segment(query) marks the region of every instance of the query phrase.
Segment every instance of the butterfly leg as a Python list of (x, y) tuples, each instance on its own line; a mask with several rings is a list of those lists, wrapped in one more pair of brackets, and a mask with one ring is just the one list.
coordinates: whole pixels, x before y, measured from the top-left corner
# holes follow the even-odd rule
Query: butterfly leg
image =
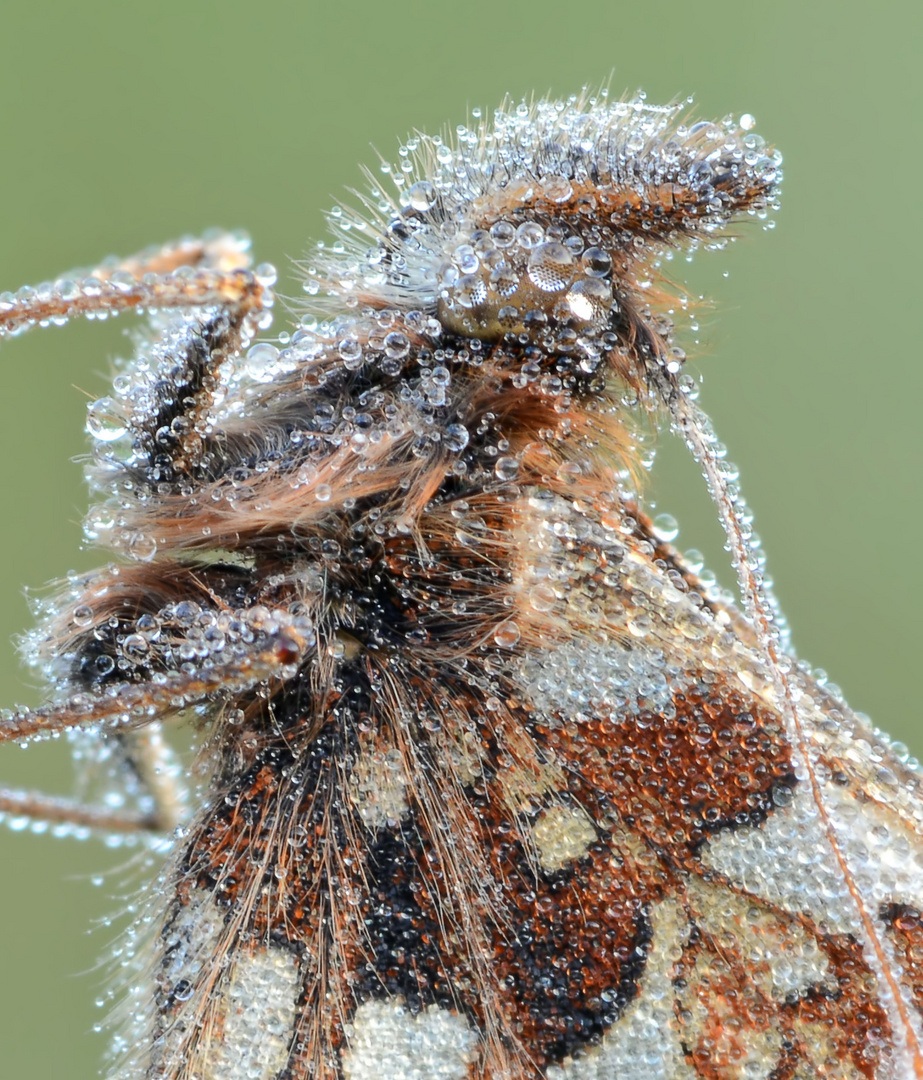
[(27, 286), (14, 293), (0, 293), (0, 338), (19, 335), (35, 326), (62, 325), (74, 316), (105, 318), (132, 309), (156, 310), (215, 306), (252, 312), (265, 306), (266, 289), (259, 276), (251, 272), (246, 240), (234, 234), (214, 233), (199, 239), (186, 239), (122, 259), (110, 258), (90, 270), (76, 270), (34, 287)]

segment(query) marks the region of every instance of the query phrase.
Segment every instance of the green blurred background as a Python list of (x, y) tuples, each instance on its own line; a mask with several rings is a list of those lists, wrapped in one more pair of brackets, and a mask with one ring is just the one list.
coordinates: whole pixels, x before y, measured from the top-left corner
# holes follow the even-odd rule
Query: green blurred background
[[(760, 8), (722, 0), (627, 5), (616, 0), (370, 4), (193, 2), (148, 5), (86, 0), (78, 5), (6, 4), (0, 39), (0, 99), (3, 111), (0, 188), (0, 291), (214, 224), (250, 229), (258, 257), (279, 264), (288, 293), (299, 291), (288, 263), (324, 232), (322, 212), (360, 180), (356, 164), (376, 160), (370, 143), (392, 158), (401, 135), (465, 120), (469, 106), (493, 107), (505, 94), (568, 93), (610, 78), (614, 93), (643, 87), (653, 103), (693, 92), (702, 118), (749, 110), (787, 159), (784, 205), (774, 233), (747, 227), (743, 243), (675, 270), (716, 302), (705, 316), (696, 365), (707, 375), (702, 400), (739, 465), (800, 654), (828, 670), (854, 703), (923, 756), (916, 678), (920, 647), (920, 351), (915, 327), (920, 236), (919, 17), (911, 3), (783, 0)], [(105, 1039), (92, 1033), (103, 976), (93, 966), (112, 935), (108, 928), (87, 931), (117, 909), (118, 870), (95, 888), (91, 877), (125, 861), (98, 842), (64, 842), (0, 832), (0, 1075), (38, 1080), (94, 1077)], [(124, 349), (119, 325), (77, 325), (4, 344), (0, 437), (7, 466), (0, 538), (0, 639), (4, 643), (31, 624), (22, 589), (100, 560), (81, 548), (83, 422), (85, 397), (105, 392), (109, 357)], [(656, 502), (681, 520), (680, 545), (707, 549), (712, 568), (725, 570), (714, 516), (696, 471), (667, 439), (658, 471)], [(70, 770), (62, 747), (9, 748), (1, 754), (0, 781), (68, 791)], [(38, 701), (9, 648), (0, 649), (1, 703)]]

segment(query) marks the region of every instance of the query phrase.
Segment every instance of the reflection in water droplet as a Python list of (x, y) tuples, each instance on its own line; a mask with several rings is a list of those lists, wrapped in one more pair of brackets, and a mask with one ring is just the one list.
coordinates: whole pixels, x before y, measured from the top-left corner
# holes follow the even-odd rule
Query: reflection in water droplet
[(261, 343), (252, 347), (247, 353), (245, 366), (248, 375), (256, 381), (261, 382), (270, 382), (275, 378), (280, 354), (276, 347), (268, 343)]
[(512, 621), (506, 621), (496, 628), (494, 635), (495, 642), (502, 648), (512, 648), (519, 642), (521, 635), (520, 629), (516, 623)]
[(73, 610), (72, 617), (72, 621), (77, 627), (84, 628), (89, 627), (93, 622), (93, 612), (92, 608), (86, 605), (80, 605)]
[(415, 211), (424, 212), (432, 208), (436, 199), (436, 191), (434, 185), (428, 181), (419, 181), (411, 186), (406, 193), (407, 204)]
[(679, 526), (676, 518), (667, 513), (663, 513), (656, 516), (653, 521), (653, 531), (657, 539), (666, 542), (671, 542), (676, 539), (679, 533)]
[(95, 439), (102, 442), (111, 442), (117, 440), (126, 434), (127, 426), (127, 419), (119, 406), (111, 397), (105, 397), (88, 404), (87, 409), (86, 430)]
[(497, 477), (502, 480), (507, 481), (515, 479), (519, 472), (519, 462), (515, 457), (505, 456), (497, 459), (494, 467), (494, 471)]
[(453, 452), (459, 452), (465, 449), (469, 440), (469, 434), (468, 430), (464, 425), (456, 424), (449, 424), (445, 431), (443, 441), (447, 449)]

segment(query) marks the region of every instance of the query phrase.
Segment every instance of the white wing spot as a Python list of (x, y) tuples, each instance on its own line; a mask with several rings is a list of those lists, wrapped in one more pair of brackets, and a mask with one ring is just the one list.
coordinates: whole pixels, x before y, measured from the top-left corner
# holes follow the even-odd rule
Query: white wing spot
[(223, 995), (223, 1037), (207, 1056), (202, 1080), (270, 1080), (287, 1065), (296, 1016), (296, 1003), (301, 987), (297, 959), (292, 953), (278, 948), (266, 948), (253, 953), (239, 955)]
[(797, 921), (776, 915), (772, 910), (723, 888), (694, 877), (689, 880), (687, 895), (694, 908), (696, 927), (708, 935), (719, 958), (738, 954), (753, 984), (770, 1000), (784, 1002), (815, 987), (832, 994), (838, 990), (836, 979), (831, 975), (829, 961), (813, 936)]
[(834, 933), (851, 933), (861, 937), (861, 929), (841, 871), (835, 862), (807, 784), (799, 784), (789, 805), (775, 809), (761, 825), (721, 831), (702, 846), (700, 855), (703, 863), (753, 894), (794, 914), (806, 913), (824, 930)]
[(555, 805), (547, 808), (541, 812), (531, 830), (531, 837), (536, 849), (540, 866), (548, 873), (562, 869), (586, 856), (590, 846), (596, 839), (596, 831), (586, 813), (579, 806)]
[(348, 1045), (342, 1056), (342, 1070), (346, 1080), (465, 1080), (477, 1054), (478, 1036), (463, 1016), (443, 1009), (431, 1007), (414, 1016), (400, 1001), (371, 1001), (360, 1006), (346, 1032)]
[(408, 812), (404, 766), (400, 751), (395, 749), (382, 753), (377, 748), (366, 747), (359, 755), (349, 775), (349, 792), (354, 806), (363, 823), (370, 829), (377, 829), (396, 826)]

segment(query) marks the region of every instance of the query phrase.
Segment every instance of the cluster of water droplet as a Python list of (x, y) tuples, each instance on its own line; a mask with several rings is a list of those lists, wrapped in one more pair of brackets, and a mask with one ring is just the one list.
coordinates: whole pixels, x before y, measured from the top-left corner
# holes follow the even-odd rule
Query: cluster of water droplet
[[(398, 460), (408, 462), (407, 491), (414, 463), (437, 451), (451, 455), (446, 472), (466, 479), (473, 489), (519, 482), (520, 462), (497, 414), (467, 412), (459, 378), (471, 380), (485, 360), (509, 365), (511, 386), (562, 399), (628, 343), (642, 351), (641, 322), (659, 344), (647, 355), (675, 371), (683, 356), (669, 345), (670, 323), (646, 307), (651, 239), (665, 241), (678, 231), (686, 241), (712, 235), (745, 201), (750, 212), (764, 214), (773, 196), (780, 161), (752, 131), (751, 118), (685, 126), (678, 107), (656, 108), (639, 98), (611, 103), (603, 94), (499, 109), (491, 119), (458, 128), (452, 139), (419, 135), (401, 148), (399, 166), (387, 169), (399, 193), (392, 199), (375, 186), (365, 196), (366, 215), (337, 208), (329, 215), (336, 242), (319, 250), (305, 289), (317, 298), (293, 335), (251, 345), (247, 339), (270, 317), (265, 308), (243, 332), (244, 349), (214, 352), (209, 334), (227, 313), (218, 307), (154, 313), (134, 359), (115, 374), (112, 393), (90, 405), (86, 424), (98, 451), (89, 477), (103, 497), (87, 519), (87, 537), (143, 562), (184, 547), (236, 549), (249, 559), (263, 537), (291, 551), (302, 505), (283, 503), (276, 532), (255, 530), (250, 545), (238, 538), (248, 516), (272, 515), (281, 492), (299, 491), (308, 522), (357, 506), (348, 489), (355, 478)], [(254, 651), (253, 616), (199, 609), (190, 601), (124, 624), (116, 616), (101, 624), (77, 590), (57, 600), (55, 612), (70, 612), (73, 645), (47, 671), (59, 683), (78, 652), (83, 684), (101, 686), (229, 665)], [(360, 561), (364, 539), (411, 532), (415, 523), (374, 505), (348, 521)], [(192, 530), (157, 533), (157, 514), (172, 499), (167, 517), (187, 512), (193, 522), (202, 503), (234, 520), (226, 535), (212, 535), (214, 517), (203, 514)], [(458, 544), (476, 550), (486, 537), (484, 523), (459, 495), (454, 510)], [(584, 684), (633, 685), (631, 672), (603, 671), (610, 658), (586, 655)], [(303, 545), (331, 564), (345, 554), (341, 534), (321, 535), (308, 524)], [(491, 639), (502, 650), (518, 645), (522, 628), (511, 618), (500, 623)], [(100, 288), (120, 290), (140, 284), (125, 271), (101, 273)], [(255, 276), (266, 290), (276, 279), (271, 267), (259, 267)], [(650, 685), (637, 693), (659, 701), (664, 687)], [(46, 645), (35, 639), (35, 655), (49, 662)], [(78, 295), (97, 288), (81, 282)]]
[[(364, 195), (365, 213), (335, 207), (329, 216), (335, 242), (320, 246), (304, 288), (316, 298), (294, 334), (253, 345), (211, 377), (208, 410), (172, 416), (167, 429), (150, 432), (170, 386), (178, 387), (202, 326), (216, 312), (158, 315), (136, 358), (117, 373), (111, 394), (89, 405), (87, 427), (99, 450), (91, 481), (109, 495), (87, 519), (87, 537), (146, 562), (162, 548), (134, 511), (166, 493), (194, 495), (195, 477), (164, 480), (156, 461), (174, 444), (193, 435), (205, 443), (216, 430), (259, 416), (290, 393), (306, 400), (354, 374), (371, 388), (354, 402), (320, 401), (247, 461), (221, 462), (210, 471), (234, 475), (226, 496), (235, 506), (248, 495), (250, 478), (283, 465), (307, 497), (328, 498), (331, 486), (316, 476), (319, 455), (347, 445), (362, 457), (384, 440), (413, 439), (420, 455), (437, 446), (463, 456), (475, 434), (461, 417), (445, 416), (456, 371), (478, 366), (495, 343), (503, 343), (518, 387), (537, 384), (549, 395), (569, 389), (568, 372), (591, 378), (607, 358), (624, 346), (631, 320), (649, 285), (649, 268), (632, 278), (635, 253), (650, 261), (645, 228), (659, 240), (657, 214), (669, 219), (671, 191), (692, 192), (689, 209), (672, 224), (688, 242), (712, 235), (736, 211), (735, 191), (765, 190), (747, 209), (764, 217), (779, 173), (779, 159), (752, 130), (752, 117), (685, 126), (679, 106), (653, 107), (642, 98), (612, 102), (603, 94), (500, 108), (488, 123), (475, 111), (473, 124), (459, 127), (452, 138), (418, 135), (401, 147), (398, 166), (382, 166), (398, 190), (392, 198), (376, 185)], [(675, 371), (682, 362), (682, 351), (669, 346), (670, 322), (660, 319), (665, 364)], [(399, 377), (403, 385), (385, 402), (374, 386)], [(271, 267), (255, 271), (265, 287), (275, 280)], [(105, 287), (119, 288), (114, 272)]]
[[(87, 318), (105, 322), (109, 314), (104, 303), (107, 297), (117, 301), (138, 287), (138, 281), (129, 271), (114, 269), (118, 262), (114, 259), (101, 265), (96, 272), (86, 273), (84, 277), (77, 272), (70, 276), (32, 286), (23, 286), (15, 292), (0, 292), (0, 317), (3, 321), (0, 336), (16, 336), (36, 325), (64, 325), (70, 317), (70, 308), (86, 298), (97, 302), (97, 309), (87, 313)], [(38, 305), (45, 305), (56, 310), (53, 314), (37, 319), (32, 313)]]
[[(296, 600), (277, 610), (260, 604), (241, 610), (205, 606), (192, 600), (179, 600), (156, 611), (130, 617), (113, 615), (102, 620), (91, 605), (93, 587), (102, 596), (118, 577), (118, 568), (112, 567), (107, 585), (74, 576), (68, 592), (49, 603), (46, 613), (53, 631), (49, 635), (47, 622), (25, 637), (21, 651), (32, 666), (41, 666), (44, 678), (67, 689), (82, 687), (59, 706), (77, 715), (96, 712), (100, 690), (120, 705), (115, 720), (128, 723), (163, 711), (165, 701), (177, 709), (192, 700), (200, 699), (212, 680), (225, 691), (253, 681), (255, 676), (287, 672), (286, 661), (296, 665), (316, 643), (315, 627), (303, 603)], [(63, 617), (68, 621), (69, 647), (62, 650), (58, 627)]]
[[(642, 97), (610, 103), (603, 94), (561, 102), (543, 101), (497, 110), (489, 123), (475, 111), (475, 125), (458, 127), (453, 140), (419, 134), (402, 147), (398, 166), (382, 165), (399, 191), (393, 199), (376, 187), (364, 197), (368, 216), (337, 207), (329, 217), (338, 241), (320, 249), (305, 288), (313, 294), (328, 292), (348, 303), (360, 293), (432, 311), (438, 304), (442, 324), (463, 334), (489, 339), (533, 329), (556, 312), (569, 321), (572, 338), (583, 328), (604, 322), (614, 299), (607, 282), (614, 253), (648, 241), (637, 233), (645, 228), (657, 239), (657, 222), (644, 222), (646, 215), (669, 214), (672, 194), (684, 191), (688, 209), (679, 228), (689, 237), (707, 236), (719, 229), (740, 206), (734, 195), (747, 188), (768, 190), (778, 181), (780, 157), (752, 129), (752, 117), (686, 125), (679, 118), (683, 106), (652, 107)], [(748, 211), (764, 217), (770, 200), (756, 200)]]

